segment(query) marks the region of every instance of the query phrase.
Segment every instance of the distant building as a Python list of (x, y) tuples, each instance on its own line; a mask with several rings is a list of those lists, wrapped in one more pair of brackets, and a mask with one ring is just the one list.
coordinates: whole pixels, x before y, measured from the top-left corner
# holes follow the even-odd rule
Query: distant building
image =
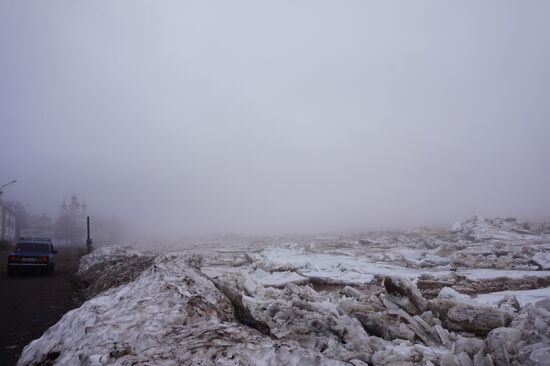
[(20, 228), (20, 237), (28, 238), (35, 237), (39, 237), (39, 232), (37, 228), (31, 227)]
[(0, 204), (0, 241), (3, 242), (13, 243), (16, 239), (16, 217), (13, 211), (4, 206)]
[(20, 228), (20, 232), (19, 236), (21, 237), (28, 238), (53, 238), (55, 235), (54, 227), (46, 228), (30, 227)]
[(55, 233), (54, 227), (51, 219), (44, 213), (41, 215), (28, 215), (26, 222), (27, 226), (20, 228), (19, 236), (32, 238), (33, 237), (42, 237), (53, 238)]
[(83, 243), (86, 238), (86, 215), (87, 205), (84, 203), (80, 203), (77, 196), (73, 195), (69, 204), (62, 202), (60, 215), (55, 225), (55, 238), (62, 243), (69, 244), (74, 244)]

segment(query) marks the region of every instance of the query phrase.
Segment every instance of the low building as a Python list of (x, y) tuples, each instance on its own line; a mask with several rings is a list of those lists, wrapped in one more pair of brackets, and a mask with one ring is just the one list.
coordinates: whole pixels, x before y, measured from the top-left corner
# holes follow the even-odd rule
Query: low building
[(54, 228), (52, 227), (48, 227), (41, 226), (37, 227), (29, 227), (21, 228), (20, 231), (19, 237), (24, 238), (53, 238), (55, 233), (54, 232)]
[(16, 240), (16, 218), (15, 214), (11, 210), (4, 206), (0, 204), (0, 242), (14, 243)]

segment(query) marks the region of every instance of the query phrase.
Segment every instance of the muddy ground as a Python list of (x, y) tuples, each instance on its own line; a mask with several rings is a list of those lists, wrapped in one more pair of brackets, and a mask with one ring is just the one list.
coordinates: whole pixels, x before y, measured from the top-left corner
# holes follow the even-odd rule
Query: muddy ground
[(0, 365), (15, 365), (23, 347), (33, 340), (40, 337), (50, 326), (54, 324), (68, 311), (76, 307), (78, 303), (78, 287), (73, 276), (78, 267), (79, 259), (84, 253), (84, 248), (66, 247), (57, 247), (58, 252), (55, 272), (47, 276), (32, 272), (19, 274), (14, 277), (7, 277), (6, 270), (8, 255), (12, 248), (0, 247)]

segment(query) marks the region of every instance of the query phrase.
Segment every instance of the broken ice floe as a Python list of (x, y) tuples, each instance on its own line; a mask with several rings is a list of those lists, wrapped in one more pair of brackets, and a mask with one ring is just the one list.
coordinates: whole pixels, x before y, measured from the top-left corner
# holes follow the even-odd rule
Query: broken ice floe
[(532, 260), (536, 265), (540, 267), (541, 270), (550, 270), (550, 252), (542, 253), (544, 252), (540, 252), (534, 255)]
[(542, 365), (550, 359), (550, 274), (534, 262), (550, 253), (548, 225), (521, 225), (516, 219), (475, 219), (461, 223), (462, 230), (418, 230), (345, 237), (341, 236), (247, 244), (237, 240), (234, 247), (191, 247), (175, 255), (152, 255), (121, 248), (102, 248), (83, 258), (79, 273), (83, 280), (89, 300), (67, 314), (41, 337), (25, 347), (19, 365), (35, 364), (48, 360), (55, 364), (120, 365), (143, 364), (258, 365)]
[(137, 363), (155, 365), (177, 365), (182, 364), (205, 365), (262, 365), (303, 365), (338, 365), (343, 363), (302, 347), (294, 341), (272, 339), (235, 321), (235, 314), (229, 300), (215, 286), (211, 281), (189, 266), (184, 258), (159, 256), (135, 281), (110, 289), (87, 301), (80, 307), (67, 313), (59, 322), (46, 331), (42, 337), (32, 342), (24, 350), (17, 364), (24, 365), (38, 364), (48, 359), (58, 365), (129, 365)]

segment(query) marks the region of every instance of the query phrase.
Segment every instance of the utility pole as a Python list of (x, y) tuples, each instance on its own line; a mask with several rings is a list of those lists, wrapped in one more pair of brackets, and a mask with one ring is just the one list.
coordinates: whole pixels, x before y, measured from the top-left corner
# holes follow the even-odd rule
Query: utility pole
[(90, 234), (90, 218), (91, 217), (87, 216), (87, 238), (86, 242), (87, 252), (90, 253), (91, 253), (92, 249), (92, 240)]

